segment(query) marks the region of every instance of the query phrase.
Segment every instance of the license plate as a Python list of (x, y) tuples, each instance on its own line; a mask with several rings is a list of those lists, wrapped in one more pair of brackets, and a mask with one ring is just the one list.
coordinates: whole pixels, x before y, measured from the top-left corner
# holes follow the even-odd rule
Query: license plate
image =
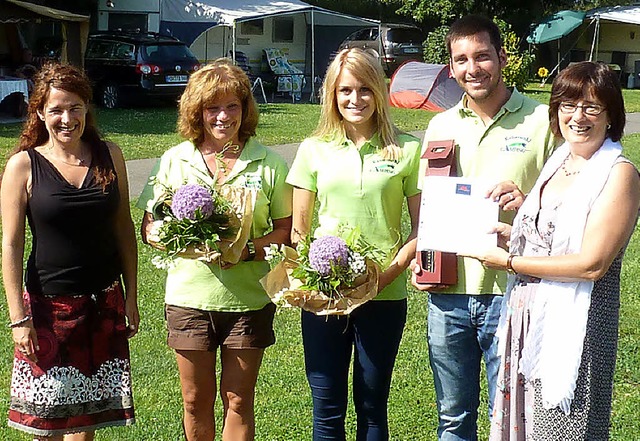
[(418, 53), (420, 52), (420, 49), (418, 48), (406, 48), (402, 51), (405, 53), (411, 53), (409, 54)]
[(187, 82), (188, 80), (188, 76), (186, 75), (167, 75), (166, 78), (166, 82), (171, 83)]

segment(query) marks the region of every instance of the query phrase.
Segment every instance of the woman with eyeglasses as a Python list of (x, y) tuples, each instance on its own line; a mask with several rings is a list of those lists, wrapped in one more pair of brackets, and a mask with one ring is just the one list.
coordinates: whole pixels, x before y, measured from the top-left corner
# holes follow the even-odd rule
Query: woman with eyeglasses
[(498, 334), (501, 362), (490, 440), (607, 440), (608, 436), (619, 317), (621, 260), (635, 225), (640, 205), (640, 178), (634, 165), (622, 155), (621, 139), (625, 122), (624, 103), (617, 74), (601, 63), (581, 62), (572, 65), (561, 72), (553, 83), (549, 110), (552, 131), (566, 140), (546, 163), (536, 184), (518, 212), (512, 228), (501, 224), (498, 229), (502, 238), (510, 238), (509, 252), (499, 247), (474, 256), (488, 267), (505, 269), (511, 273), (503, 306)]

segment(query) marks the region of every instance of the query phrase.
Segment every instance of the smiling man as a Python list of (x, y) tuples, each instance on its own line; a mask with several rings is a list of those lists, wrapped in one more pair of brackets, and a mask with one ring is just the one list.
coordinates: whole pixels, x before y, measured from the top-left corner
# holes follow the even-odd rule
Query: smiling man
[[(446, 38), (452, 74), (465, 93), (458, 105), (434, 117), (426, 130), (423, 151), (429, 141), (454, 140), (457, 172), (458, 176), (489, 179), (497, 184), (492, 194), (502, 208), (500, 215), (501, 221), (511, 223), (513, 211), (522, 203), (524, 196), (532, 187), (544, 163), (555, 147), (556, 142), (549, 129), (548, 108), (524, 96), (514, 88), (509, 89), (502, 78), (502, 68), (507, 64), (507, 56), (503, 47), (499, 30), (493, 21), (481, 16), (465, 16), (451, 26)], [(458, 257), (457, 284), (448, 286), (418, 284), (415, 276), (421, 271), (414, 265), (412, 283), (416, 288), (429, 292), (428, 336), (430, 363), (434, 376), (439, 416), (438, 436), (440, 440), (477, 440), (477, 417), (480, 400), (480, 365), (483, 357), (487, 370), (490, 413), (495, 394), (498, 365), (496, 332), (506, 281), (506, 273), (485, 268), (475, 260)], [(423, 159), (422, 171), (428, 165)]]

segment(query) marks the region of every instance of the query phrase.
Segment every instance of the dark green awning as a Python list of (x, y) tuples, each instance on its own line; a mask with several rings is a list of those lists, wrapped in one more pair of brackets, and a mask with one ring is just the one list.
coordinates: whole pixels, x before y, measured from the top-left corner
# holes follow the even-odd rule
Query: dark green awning
[(581, 25), (585, 17), (585, 12), (579, 11), (566, 11), (560, 11), (546, 18), (534, 27), (526, 40), (530, 43), (535, 44), (540, 44), (559, 39), (567, 35)]

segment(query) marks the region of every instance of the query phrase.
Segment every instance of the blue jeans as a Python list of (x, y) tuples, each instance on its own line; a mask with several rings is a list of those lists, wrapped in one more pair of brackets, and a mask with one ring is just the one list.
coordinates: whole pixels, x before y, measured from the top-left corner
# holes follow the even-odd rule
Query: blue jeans
[(302, 311), (302, 331), (307, 379), (311, 388), (313, 404), (313, 440), (345, 440), (345, 419), (347, 408), (349, 369), (352, 351), (355, 347), (353, 370), (353, 397), (357, 419), (357, 441), (384, 441), (389, 439), (387, 412), (387, 406), (393, 369), (406, 319), (407, 303), (406, 299), (394, 301), (370, 301), (359, 307), (350, 316), (320, 316)]
[(481, 360), (484, 355), (488, 384), (489, 406), (489, 415), (491, 415), (500, 360), (497, 354), (497, 339), (495, 335), (499, 319), (502, 301), (502, 295), (493, 295), (429, 294), (428, 337), (430, 364), (433, 372), (439, 416), (438, 435), (439, 440), (448, 441), (477, 441), (477, 420), (480, 401), (480, 384)]

